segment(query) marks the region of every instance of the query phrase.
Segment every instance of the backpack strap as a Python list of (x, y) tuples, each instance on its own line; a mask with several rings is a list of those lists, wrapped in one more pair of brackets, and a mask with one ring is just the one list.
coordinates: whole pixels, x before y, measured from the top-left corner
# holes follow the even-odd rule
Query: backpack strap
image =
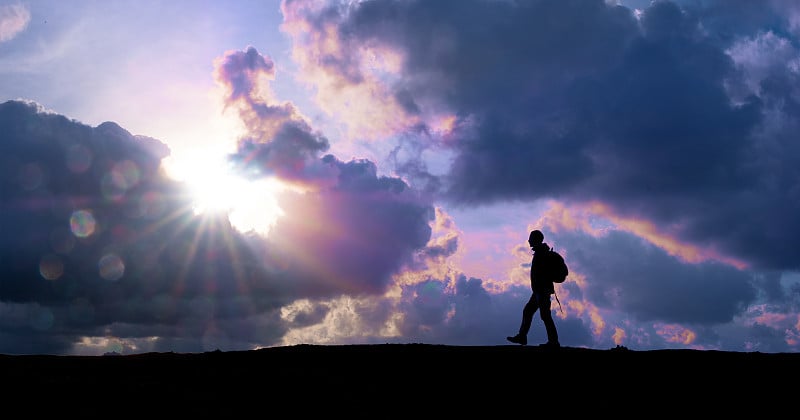
[(559, 304), (559, 308), (563, 314), (563, 309), (561, 305), (556, 292), (554, 287), (554, 295), (556, 299), (558, 304)]

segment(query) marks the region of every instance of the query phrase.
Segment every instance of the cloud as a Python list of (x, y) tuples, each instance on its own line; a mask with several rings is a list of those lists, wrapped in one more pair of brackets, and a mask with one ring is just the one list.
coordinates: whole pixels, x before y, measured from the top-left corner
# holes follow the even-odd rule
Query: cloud
[(328, 148), (328, 141), (323, 135), (315, 132), (290, 103), (276, 104), (271, 96), (262, 94), (269, 87), (258, 83), (270, 79), (263, 76), (274, 70), (270, 59), (261, 55), (251, 46), (244, 51), (230, 51), (217, 61), (217, 82), (229, 88), (228, 104), (235, 107), (245, 124), (246, 134), (240, 139), (238, 149), (231, 157), (243, 172), (252, 176), (273, 176), (282, 181), (301, 186), (306, 190), (302, 193), (286, 193), (282, 198), (282, 208), (290, 216), (277, 225), (270, 235), (277, 248), (308, 256), (299, 269), (314, 277), (325, 278), (357, 294), (361, 291), (379, 292), (385, 289), (391, 274), (410, 261), (415, 251), (426, 244), (430, 236), (430, 223), (433, 219), (433, 207), (425, 196), (413, 190), (402, 179), (378, 175), (376, 164), (360, 158), (345, 162), (330, 154), (322, 155)]
[[(24, 100), (0, 103), (0, 323), (0, 352), (100, 354), (111, 352), (238, 350), (285, 344), (427, 342), (460, 345), (503, 344), (519, 325), (521, 310), (530, 295), (527, 229), (539, 227), (570, 263), (570, 279), (559, 287), (554, 311), (562, 343), (567, 346), (788, 351), (798, 347), (796, 251), (797, 111), (796, 33), (787, 2), (773, 1), (756, 15), (733, 13), (721, 2), (694, 9), (669, 2), (654, 3), (640, 14), (602, 1), (432, 2), (376, 0), (344, 4), (292, 1), (281, 5), (305, 82), (314, 83), (322, 107), (351, 128), (343, 139), (324, 134), (292, 103), (279, 100), (271, 88), (280, 66), (253, 46), (224, 53), (212, 64), (227, 109), (241, 120), (244, 130), (228, 160), (241, 175), (254, 179), (269, 178), (286, 187), (271, 195), (284, 212), (266, 236), (237, 232), (224, 214), (194, 214), (187, 186), (166, 176), (160, 163), (171, 151), (161, 140), (133, 134), (112, 121), (92, 127)], [(385, 163), (357, 157), (344, 160), (330, 152), (331, 145), (357, 139), (389, 153)], [(493, 231), (465, 232), (456, 224), (459, 206), (488, 221)], [(545, 341), (544, 331), (537, 320), (528, 341)], [(502, 259), (498, 269), (468, 272)]]
[(0, 7), (0, 43), (8, 41), (14, 38), (20, 33), (25, 30), (31, 18), (29, 10), (24, 5), (5, 5)]
[(382, 138), (420, 123), (417, 104), (413, 103), (407, 95), (386, 85), (385, 81), (397, 79), (404, 57), (379, 44), (371, 44), (337, 29), (344, 22), (340, 14), (348, 7), (333, 2), (283, 1), (280, 6), (285, 19), (281, 27), (292, 39), (292, 57), (304, 70), (297, 75), (300, 81), (317, 88), (315, 98), (318, 106), (325, 112), (333, 116), (346, 127), (349, 139)]
[[(102, 337), (115, 336), (125, 352), (154, 350), (199, 351), (217, 348), (245, 349), (274, 344), (288, 328), (280, 318), (280, 309), (298, 298), (326, 299), (343, 294), (379, 295), (387, 289), (391, 279), (430, 238), (431, 205), (397, 178), (377, 176), (374, 164), (361, 160), (343, 162), (330, 155), (315, 157), (316, 143), (291, 143), (289, 152), (303, 152), (310, 166), (322, 168), (326, 177), (311, 177), (319, 188), (313, 191), (287, 191), (280, 198), (280, 204), (287, 212), (267, 238), (242, 234), (232, 228), (225, 215), (195, 215), (186, 186), (166, 177), (159, 164), (170, 150), (156, 139), (131, 134), (111, 121), (92, 127), (48, 111), (34, 102), (10, 101), (0, 104), (2, 191), (3, 209), (0, 270), (0, 311), (4, 314), (0, 332), (7, 336), (0, 346), (0, 352), (74, 352), (104, 345)], [(278, 172), (290, 181), (300, 179), (309, 166), (289, 166)], [(295, 122), (288, 121), (275, 135), (304, 135)], [(269, 158), (249, 160), (247, 166), (268, 167)]]
[[(716, 248), (721, 254), (764, 269), (798, 270), (800, 197), (795, 186), (800, 184), (798, 154), (792, 134), (797, 131), (798, 80), (796, 42), (796, 5), (775, 0), (751, 14), (751, 2), (710, 2), (684, 8), (670, 1), (654, 2), (637, 17), (630, 9), (597, 1), (498, 2), (481, 0), (432, 2), (375, 0), (321, 8), (305, 7), (307, 2), (284, 2), (286, 18), (292, 28), (304, 28), (309, 32), (299, 38), (306, 58), (324, 56), (326, 77), (337, 80), (335, 90), (379, 85), (377, 101), (402, 104), (403, 116), (383, 114), (385, 120), (415, 119), (404, 130), (417, 130), (410, 137), (427, 149), (452, 151), (453, 157), (436, 181), (425, 185), (440, 186), (441, 197), (453, 204), (470, 205), (551, 198), (568, 203), (602, 202), (621, 216), (644, 218), (684, 241)], [(388, 51), (400, 59), (391, 77), (381, 78), (360, 56), (365, 51)], [(446, 138), (429, 129), (433, 114), (457, 116)], [(318, 82), (319, 98), (332, 108), (346, 105), (329, 84)], [(425, 165), (406, 162), (408, 180), (424, 180)], [(309, 72), (324, 71), (301, 59)], [(328, 41), (348, 48), (324, 49)]]
[(335, 168), (322, 162), (318, 156), (329, 149), (328, 140), (320, 133), (314, 132), (296, 108), (290, 103), (278, 103), (269, 92), (268, 81), (274, 79), (274, 65), (271, 59), (260, 54), (251, 46), (244, 51), (231, 51), (215, 60), (214, 80), (226, 90), (225, 107), (233, 108), (245, 125), (246, 135), (239, 140), (238, 149), (231, 158), (240, 164), (242, 171), (256, 176), (275, 175), (288, 182), (303, 183), (305, 179), (310, 183), (321, 183), (336, 176)]
[[(342, 161), (318, 148), (319, 143), (291, 143), (306, 154), (300, 165), (258, 172), (272, 163), (267, 152), (245, 162), (236, 153), (231, 156), (249, 176), (274, 177), (291, 182), (301, 179), (306, 189), (287, 189), (275, 198), (286, 212), (267, 237), (243, 234), (232, 228), (224, 215), (195, 215), (185, 186), (165, 176), (159, 164), (170, 150), (158, 140), (131, 134), (112, 121), (91, 127), (46, 110), (34, 102), (11, 101), (0, 104), (2, 210), (0, 248), (0, 353), (102, 354), (108, 352), (241, 350), (281, 344), (330, 343), (430, 342), (461, 345), (500, 344), (518, 325), (521, 308), (530, 296), (528, 281), (529, 257), (522, 234), (513, 255), (516, 265), (503, 280), (475, 278), (452, 265), (464, 238), (453, 218), (399, 178), (378, 175), (375, 163), (365, 160)], [(555, 314), (564, 345), (604, 348), (619, 344), (639, 348), (724, 348), (784, 351), (796, 343), (796, 279), (741, 270), (713, 259), (688, 261), (672, 248), (653, 245), (651, 237), (638, 235), (636, 224), (615, 220), (623, 229), (595, 228), (598, 219), (609, 217), (602, 207), (586, 206), (583, 213), (553, 205), (535, 225), (545, 230), (547, 241), (563, 251), (571, 267), (571, 278), (557, 290), (561, 305)], [(285, 131), (279, 127), (269, 139), (245, 133), (241, 147), (269, 148)], [(241, 97), (233, 106), (270, 106), (254, 97)], [(543, 328), (533, 327), (530, 342), (545, 340)], [(308, 176), (310, 166), (330, 169)], [(308, 128), (289, 118), (282, 125)], [(750, 336), (746, 344), (735, 339)]]
[[(0, 104), (2, 191), (3, 210), (0, 275), (11, 280), (0, 283), (1, 310), (8, 314), (5, 334), (41, 336), (43, 352), (89, 352), (93, 346), (105, 346), (103, 337), (114, 336), (126, 352), (164, 349), (186, 351), (252, 348), (276, 344), (291, 325), (281, 318), (281, 311), (296, 300), (322, 301), (346, 294), (355, 297), (381, 296), (390, 288), (393, 276), (412, 263), (430, 239), (434, 210), (430, 200), (398, 178), (378, 174), (376, 164), (365, 159), (341, 160), (326, 152), (328, 139), (314, 131), (290, 103), (275, 104), (262, 81), (275, 70), (269, 59), (251, 48), (227, 53), (216, 62), (216, 80), (227, 89), (227, 109), (236, 111), (247, 129), (230, 161), (247, 177), (272, 177), (292, 187), (276, 195), (276, 202), (285, 212), (266, 237), (236, 232), (224, 214), (196, 215), (186, 186), (167, 177), (159, 164), (171, 151), (159, 140), (131, 134), (112, 121), (91, 127), (44, 109), (34, 102), (10, 101)], [(22, 339), (4, 340), (0, 351), (16, 353), (32, 350)]]
[(582, 236), (580, 240), (563, 235), (559, 238), (561, 246), (569, 250), (570, 263), (580, 271), (580, 267), (591, 267), (592, 278), (582, 291), (583, 296), (597, 307), (627, 313), (643, 321), (658, 321), (670, 323), (727, 323), (756, 298), (755, 288), (750, 284), (751, 276), (732, 267), (713, 262), (697, 264), (686, 264), (669, 256), (666, 252), (627, 233), (616, 231), (592, 240)]

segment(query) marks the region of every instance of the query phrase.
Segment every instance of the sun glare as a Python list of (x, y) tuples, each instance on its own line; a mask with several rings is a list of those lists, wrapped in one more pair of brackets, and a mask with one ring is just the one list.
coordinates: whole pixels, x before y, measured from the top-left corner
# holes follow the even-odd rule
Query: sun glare
[(274, 195), (282, 189), (280, 182), (272, 179), (248, 180), (233, 173), (222, 158), (213, 157), (195, 158), (187, 159), (169, 159), (164, 163), (169, 175), (175, 179), (186, 183), (191, 192), (194, 214), (210, 214), (227, 213), (232, 226), (242, 232), (253, 231), (266, 236), (279, 217), (283, 215), (283, 210), (279, 207)]

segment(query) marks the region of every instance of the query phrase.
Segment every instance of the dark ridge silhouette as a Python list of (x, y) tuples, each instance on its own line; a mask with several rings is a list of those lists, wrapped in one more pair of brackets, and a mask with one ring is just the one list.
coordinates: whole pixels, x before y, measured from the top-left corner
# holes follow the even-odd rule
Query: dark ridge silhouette
[(96, 356), (0, 355), (0, 373), (5, 386), (1, 396), (5, 409), (24, 408), (28, 414), (102, 414), (100, 407), (110, 407), (122, 414), (180, 414), (240, 418), (257, 414), (273, 417), (280, 411), (304, 418), (308, 415), (383, 417), (468, 414), (494, 417), (507, 413), (538, 413), (537, 404), (544, 404), (569, 418), (582, 413), (615, 415), (617, 409), (632, 416), (633, 405), (646, 412), (680, 416), (739, 414), (758, 408), (759, 416), (783, 409), (791, 411), (796, 399), (796, 382), (800, 376), (800, 354), (690, 350), (662, 350), (636, 351), (621, 347), (604, 350), (567, 347), (552, 349), (529, 346), (457, 346), (418, 344), (379, 344), (371, 345), (297, 345), (246, 351), (191, 353), (155, 353)]

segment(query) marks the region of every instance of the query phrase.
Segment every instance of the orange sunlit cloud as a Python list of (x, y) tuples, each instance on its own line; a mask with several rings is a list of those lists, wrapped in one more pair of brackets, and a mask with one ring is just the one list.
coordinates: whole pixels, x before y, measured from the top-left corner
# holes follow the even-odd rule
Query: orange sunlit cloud
[(615, 326), (614, 333), (612, 336), (615, 345), (623, 345), (626, 341), (627, 335), (624, 329)]
[(592, 328), (592, 333), (596, 336), (600, 336), (604, 331), (606, 326), (606, 322), (602, 316), (594, 305), (589, 304), (590, 309), (589, 316), (591, 320)]
[(696, 336), (695, 332), (682, 326), (675, 324), (664, 324), (656, 326), (656, 332), (668, 342), (677, 343), (687, 345), (694, 343)]
[(434, 119), (434, 120), (431, 124), (431, 128), (436, 132), (443, 134), (447, 134), (451, 133), (454, 129), (456, 125), (457, 120), (457, 116), (453, 115), (446, 115)]
[(659, 229), (656, 225), (647, 220), (618, 216), (611, 207), (599, 202), (594, 202), (583, 205), (566, 206), (558, 202), (552, 202), (550, 208), (540, 220), (540, 226), (546, 226), (555, 232), (562, 230), (579, 230), (594, 236), (602, 236), (606, 230), (592, 226), (592, 219), (602, 218), (613, 224), (614, 228), (631, 233), (662, 249), (669, 254), (689, 263), (698, 263), (709, 260), (715, 260), (732, 266), (741, 270), (747, 268), (747, 264), (742, 261), (719, 254), (716, 250), (703, 248), (682, 242)]
[(317, 89), (316, 100), (321, 109), (345, 123), (351, 137), (364, 137), (369, 139), (384, 138), (418, 123), (418, 118), (407, 115), (383, 80), (401, 68), (402, 57), (400, 53), (376, 46), (367, 48), (361, 45), (349, 45), (338, 36), (337, 22), (324, 22), (318, 28), (306, 21), (306, 15), (325, 5), (311, 2), (284, 2), (282, 6), (285, 21), (280, 28), (293, 38), (292, 56), (301, 68), (300, 79)]

